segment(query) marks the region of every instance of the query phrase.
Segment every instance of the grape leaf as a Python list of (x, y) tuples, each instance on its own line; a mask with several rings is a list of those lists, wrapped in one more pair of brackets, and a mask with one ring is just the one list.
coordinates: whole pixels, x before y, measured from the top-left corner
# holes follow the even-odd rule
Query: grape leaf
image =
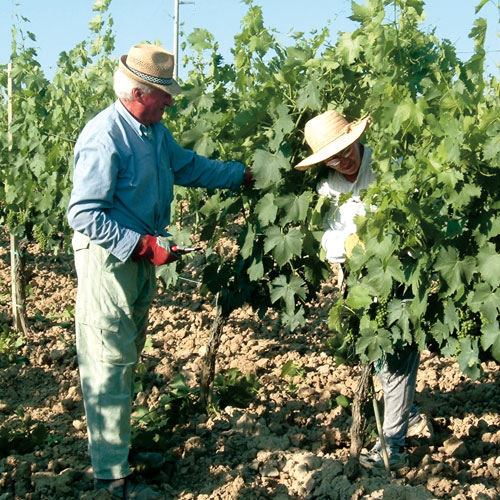
[(393, 350), (390, 332), (384, 329), (379, 329), (375, 332), (372, 330), (361, 330), (361, 336), (356, 343), (356, 353), (360, 355), (362, 360), (372, 362), (380, 359), (384, 351), (392, 354)]
[(275, 154), (270, 153), (262, 149), (259, 149), (255, 151), (253, 159), (252, 172), (255, 179), (255, 189), (263, 189), (273, 185), (278, 185), (281, 181), (281, 170), (289, 168), (289, 164), (281, 151), (280, 151)]
[(275, 203), (275, 196), (271, 193), (266, 193), (257, 203), (255, 207), (255, 212), (260, 223), (264, 226), (271, 224), (275, 221), (277, 215), (278, 209)]
[(443, 247), (440, 251), (435, 265), (435, 269), (440, 272), (443, 278), (448, 286), (450, 294), (456, 291), (462, 283), (468, 284), (476, 270), (476, 266), (475, 259), (471, 256), (467, 256), (464, 260), (459, 260), (458, 251), (452, 247)]
[(271, 300), (273, 303), (281, 299), (285, 302), (287, 313), (292, 313), (295, 309), (295, 305), (296, 297), (299, 297), (304, 300), (306, 296), (306, 289), (304, 280), (294, 275), (291, 276), (289, 281), (285, 275), (281, 275), (272, 281), (270, 286)]
[(283, 232), (278, 226), (272, 226), (267, 229), (265, 233), (266, 236), (264, 246), (264, 251), (267, 253), (271, 252), (280, 268), (294, 257), (300, 255), (302, 247), (302, 235), (300, 231), (294, 228), (291, 229), (287, 232)]
[(478, 256), (478, 268), (481, 275), (485, 281), (495, 288), (500, 285), (500, 255), (492, 243), (489, 243), (480, 248)]
[(481, 330), (482, 333), (481, 338), (481, 346), (485, 351), (491, 348), (491, 352), (494, 359), (498, 362), (500, 362), (500, 336), (499, 325), (498, 320), (495, 319), (494, 321), (483, 326)]
[(457, 360), (461, 371), (473, 380), (475, 380), (479, 378), (481, 374), (481, 370), (479, 362), (479, 348), (477, 339), (466, 338), (460, 341), (460, 353), (458, 356)]

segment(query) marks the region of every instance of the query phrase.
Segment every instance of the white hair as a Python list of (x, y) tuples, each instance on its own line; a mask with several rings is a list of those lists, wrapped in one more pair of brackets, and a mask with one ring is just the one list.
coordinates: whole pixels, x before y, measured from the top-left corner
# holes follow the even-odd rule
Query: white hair
[(126, 75), (118, 68), (117, 68), (114, 74), (114, 89), (115, 93), (119, 99), (126, 101), (134, 101), (133, 90), (135, 88), (141, 90), (144, 94), (148, 94), (153, 91), (153, 87), (148, 85), (144, 83), (139, 82)]

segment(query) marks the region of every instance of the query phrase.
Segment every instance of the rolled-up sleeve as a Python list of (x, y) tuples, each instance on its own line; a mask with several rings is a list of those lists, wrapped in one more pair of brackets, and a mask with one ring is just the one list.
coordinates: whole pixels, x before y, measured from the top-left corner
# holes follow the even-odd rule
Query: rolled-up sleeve
[(182, 148), (168, 132), (167, 138), (170, 161), (174, 175), (175, 184), (191, 187), (204, 187), (209, 189), (222, 188), (236, 190), (242, 185), (245, 170), (245, 166), (239, 162), (235, 161), (224, 162), (216, 160), (209, 159), (200, 155), (193, 151)]
[(144, 133), (143, 126), (118, 102), (101, 112), (84, 127), (75, 146), (73, 187), (67, 213), (70, 226), (89, 237), (91, 241), (107, 250), (124, 262), (132, 253), (141, 235), (165, 235), (170, 219), (174, 184), (190, 187), (221, 188), (237, 190), (243, 181), (245, 166), (238, 162), (225, 162), (208, 159), (182, 147), (175, 141), (170, 132), (162, 123), (154, 124), (152, 137)]

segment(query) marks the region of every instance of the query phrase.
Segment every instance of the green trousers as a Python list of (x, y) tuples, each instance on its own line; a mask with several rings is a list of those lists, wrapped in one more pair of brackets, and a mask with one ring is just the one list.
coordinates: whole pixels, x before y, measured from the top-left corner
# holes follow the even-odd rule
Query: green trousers
[(149, 308), (156, 290), (155, 267), (147, 261), (132, 262), (130, 258), (123, 263), (101, 247), (90, 242), (89, 238), (76, 231), (72, 241), (78, 280), (78, 288), (76, 306), (76, 338), (79, 369), (88, 430), (89, 452), (95, 477), (101, 479), (116, 479), (130, 475), (128, 459), (131, 436), (131, 412), (133, 397), (134, 369), (144, 346)]

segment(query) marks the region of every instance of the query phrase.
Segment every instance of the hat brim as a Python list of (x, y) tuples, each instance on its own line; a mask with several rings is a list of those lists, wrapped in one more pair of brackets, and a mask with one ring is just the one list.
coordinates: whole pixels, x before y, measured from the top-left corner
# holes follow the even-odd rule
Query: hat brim
[(313, 154), (309, 156), (297, 164), (294, 168), (298, 170), (306, 170), (316, 164), (325, 161), (346, 148), (352, 144), (362, 136), (370, 122), (370, 118), (366, 117), (354, 123), (349, 125), (349, 131), (334, 140)]
[(126, 63), (127, 55), (122, 55), (119, 61), (119, 69), (126, 75), (134, 80), (139, 82), (159, 89), (171, 95), (177, 95), (181, 93), (182, 89), (175, 79), (172, 78), (172, 83), (169, 85), (162, 85), (150, 82), (143, 79), (133, 73), (128, 67)]

